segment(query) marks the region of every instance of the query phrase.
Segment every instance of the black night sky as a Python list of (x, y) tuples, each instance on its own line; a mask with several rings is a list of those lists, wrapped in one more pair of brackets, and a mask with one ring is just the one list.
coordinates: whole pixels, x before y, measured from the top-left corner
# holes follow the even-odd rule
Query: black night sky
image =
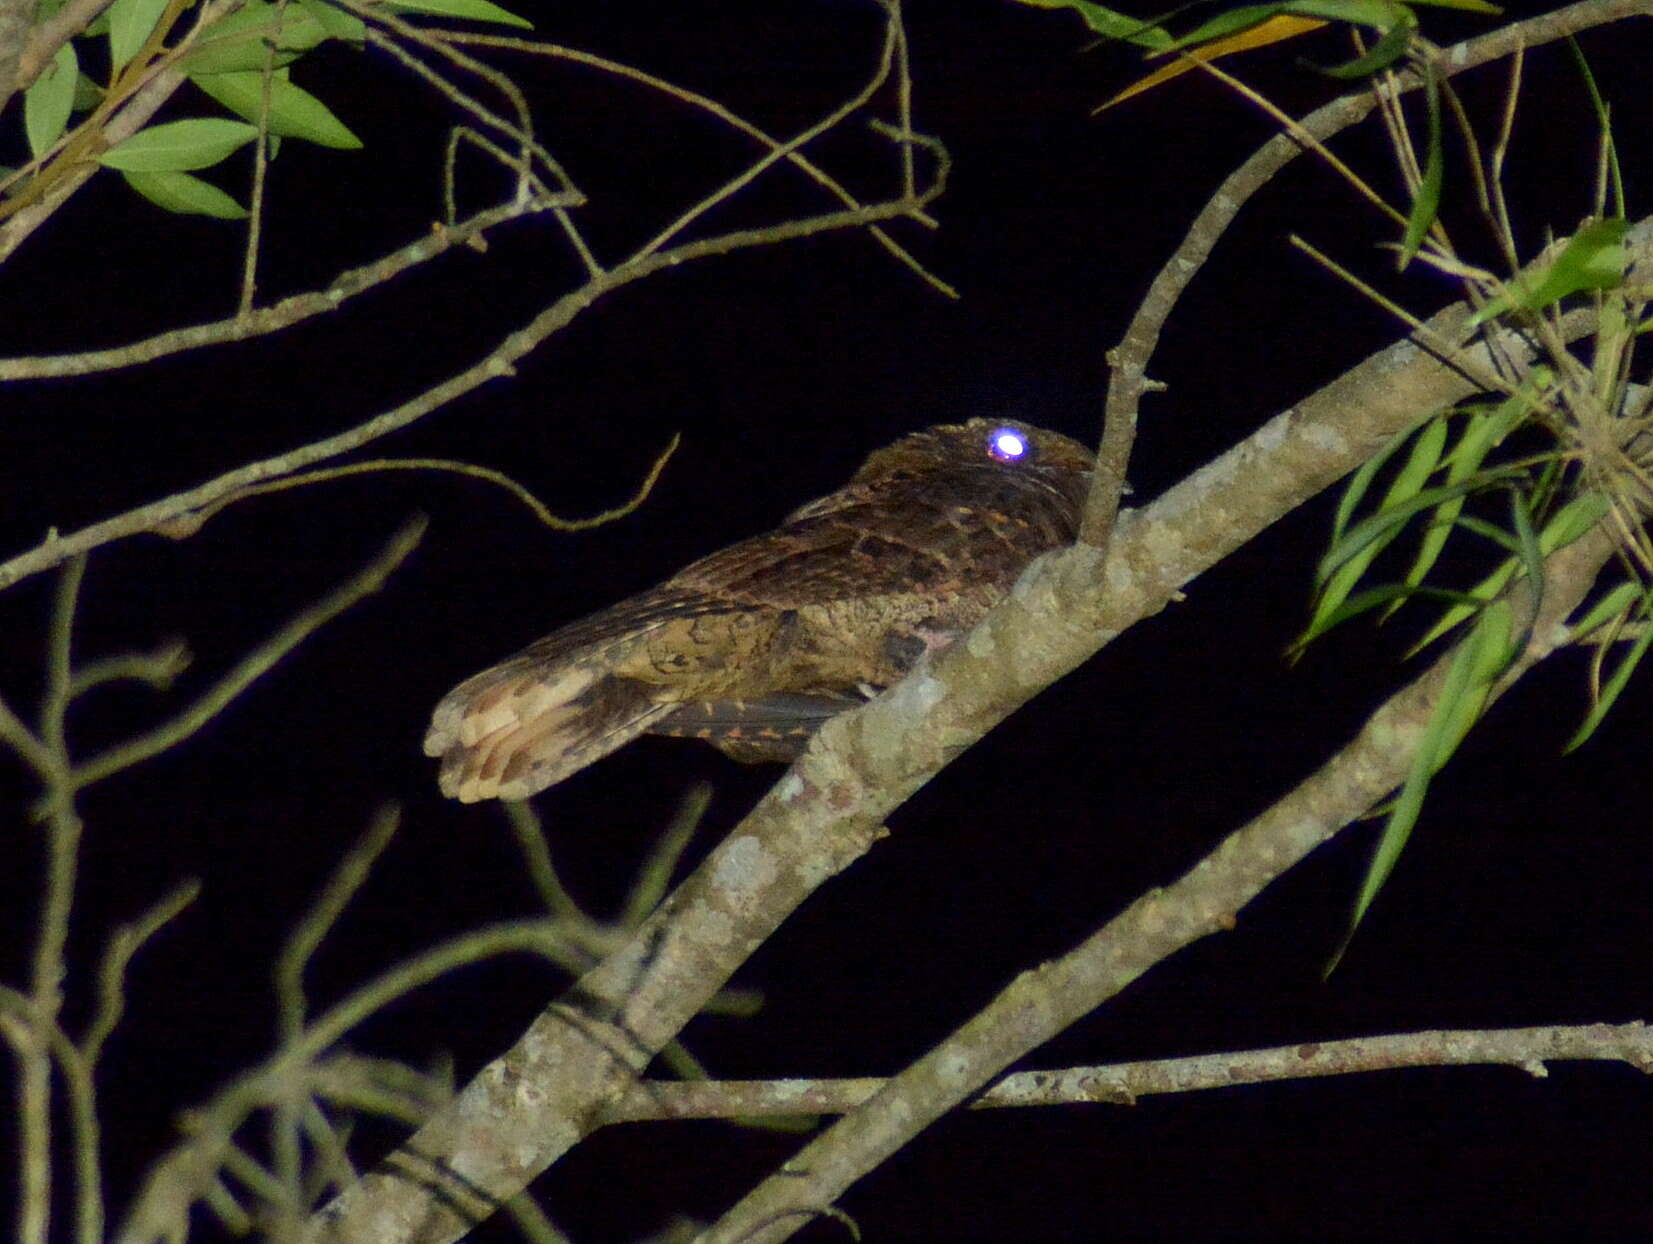
[[(132, 538), (91, 557), (76, 644), (87, 658), (184, 636), (196, 661), (170, 693), (120, 687), (94, 695), (70, 723), (85, 755), (183, 705), (271, 630), (353, 572), (415, 511), (431, 516), (427, 539), (386, 588), (319, 633), (185, 746), (85, 794), (86, 842), (72, 953), (84, 970), (107, 932), (188, 875), (205, 893), (133, 966), (131, 1018), (111, 1045), (104, 1093), (117, 1209), (186, 1107), (269, 1050), (275, 1031), (269, 966), (295, 916), (382, 804), (403, 805), (404, 829), (317, 962), (313, 993), (324, 999), (418, 948), (484, 921), (534, 913), (534, 896), (498, 810), (443, 801), (419, 744), (431, 704), (459, 678), (838, 487), (867, 453), (911, 429), (983, 414), (1018, 418), (1096, 442), (1106, 361), (1139, 296), (1220, 179), (1272, 132), (1266, 118), (1197, 74), (1096, 117), (1092, 108), (1140, 71), (1119, 49), (1093, 49), (1075, 17), (986, 0), (908, 6), (918, 125), (945, 142), (956, 166), (932, 234), (904, 222), (894, 232), (964, 297), (950, 303), (851, 232), (688, 265), (611, 294), (519, 367), (370, 452), (470, 460), (504, 469), (567, 516), (620, 504), (674, 432), (684, 441), (647, 504), (621, 522), (572, 537), (543, 529), (501, 491), (450, 475), (363, 475), (232, 506), (188, 541)], [(755, 1019), (698, 1018), (683, 1036), (716, 1077), (848, 1076), (892, 1073), (963, 1021), (1021, 970), (1063, 952), (1147, 887), (1168, 882), (1325, 759), (1410, 672), (1400, 661), (1421, 621), (1350, 625), (1288, 664), (1336, 498), (1327, 495), (1267, 533), (961, 757), (892, 819), (893, 836), (806, 905), (735, 979), (766, 996)], [(1545, 1080), (1505, 1068), (1414, 1071), (1040, 1111), (952, 1116), (852, 1190), (842, 1204), (869, 1240), (1627, 1238), (1653, 1230), (1648, 1080), (1620, 1064), (1554, 1064)], [(1321, 982), (1376, 833), (1355, 826), (1242, 911), (1236, 930), (1188, 949), (1028, 1061), (1049, 1068), (1422, 1029), (1627, 1021), (1651, 1014), (1646, 673), (1596, 740), (1570, 758), (1559, 752), (1586, 709), (1585, 659), (1564, 655), (1508, 696), (1444, 774), (1412, 843), (1337, 973)], [(467, 364), (568, 287), (578, 268), (548, 221), (526, 221), (277, 340), (214, 348), (116, 376), (11, 385), (0, 426), (5, 554), (367, 418)], [(1287, 244), (1296, 231), (1427, 314), (1454, 296), (1439, 276), (1394, 277), (1376, 215), (1305, 159), (1244, 213), (1174, 317), (1158, 357), (1131, 475), (1139, 500), (1154, 495), (1398, 334), (1394, 324)], [(233, 224), (167, 217), (105, 176), (26, 245), (0, 279), (0, 353), (26, 355), (110, 345), (233, 310), (243, 235)], [(366, 141), (358, 154), (288, 143), (273, 168), (262, 296), (300, 291), (422, 232), (439, 216), (444, 104), (384, 57), (325, 49), (294, 72)], [(853, 91), (876, 54), (876, 9), (862, 2), (540, 6), (524, 0), (542, 35), (674, 77), (787, 134)], [(598, 249), (617, 256), (741, 166), (751, 149), (688, 112), (587, 70), (504, 59), (539, 109), (541, 135), (592, 200), (580, 215)], [(687, 863), (696, 861), (780, 775), (681, 740), (643, 739), (538, 798), (565, 881), (591, 911), (607, 914), (690, 784), (716, 791)], [(697, 1122), (600, 1131), (535, 1186), (555, 1221), (577, 1241), (633, 1240), (680, 1213), (711, 1220), (798, 1147), (798, 1139)], [(563, 984), (548, 968), (516, 959), (471, 969), (395, 1007), (354, 1037), (353, 1048), (473, 1072), (514, 1037)], [(1572, 58), (1555, 47), (1532, 55), (1507, 180), (1526, 244), (1572, 229), (1589, 208), (1595, 132)], [(1644, 213), (1650, 160), (1645, 28), (1625, 22), (1582, 40), (1617, 123), (1634, 218)], [(12, 813), (0, 931), (7, 981), (23, 978), (39, 869), (29, 778), (7, 757), (0, 792)], [(51, 574), (0, 600), (0, 692), (22, 710), (38, 702)], [(1342, 59), (1328, 34), (1236, 62), (1237, 71), (1298, 113), (1339, 89), (1298, 62)], [(892, 175), (887, 146), (857, 121), (816, 152), (870, 196)], [(823, 207), (799, 181), (780, 173), (712, 217), (720, 230)], [(1339, 147), (1390, 192), (1397, 179), (1370, 124)], [(1497, 67), (1459, 84), (1489, 126), (1507, 80)], [(1479, 20), (1428, 13), (1425, 30), (1442, 43), (1488, 28)], [(67, 1018), (83, 1020), (92, 990), (81, 976)], [(477, 170), (473, 208), (499, 186)], [(797, 1238), (843, 1238), (825, 1221)], [(176, 116), (208, 110), (180, 93)]]

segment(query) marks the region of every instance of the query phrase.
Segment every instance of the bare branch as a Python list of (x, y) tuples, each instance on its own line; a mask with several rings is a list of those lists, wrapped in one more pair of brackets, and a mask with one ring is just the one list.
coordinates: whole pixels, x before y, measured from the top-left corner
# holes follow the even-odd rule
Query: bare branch
[[(810, 1208), (833, 1203), (859, 1176), (874, 1168), (942, 1114), (959, 1105), (1012, 1061), (1056, 1035), (1176, 951), (1203, 937), (1232, 929), (1237, 912), (1297, 861), (1368, 810), (1406, 778), (1456, 655), (1454, 650), (1377, 710), (1354, 740), (1282, 800), (1236, 832), (1178, 881), (1146, 894), (1069, 954), (1025, 972), (974, 1017), (887, 1083), (875, 1097), (842, 1119), (751, 1192), (701, 1237), (703, 1244), (760, 1244), (784, 1239), (806, 1223)], [(1613, 540), (1600, 526), (1589, 536), (1551, 556), (1541, 595), (1524, 583), (1516, 589), (1518, 617), (1535, 607), (1541, 610), (1525, 650), (1499, 690), (1566, 641), (1565, 619), (1587, 594), (1598, 570), (1613, 554)]]
[(432, 228), (427, 235), (365, 265), (340, 273), (325, 290), (291, 296), (267, 307), (214, 322), (175, 329), (117, 347), (59, 355), (0, 359), (0, 381), (85, 375), (129, 367), (206, 346), (243, 341), (281, 331), (319, 315), (335, 311), (346, 302), (460, 245), (472, 245), (489, 229), (537, 209), (537, 205), (508, 205), (487, 209), (458, 224)]
[[(1233, 1086), (1426, 1067), (1485, 1065), (1509, 1065), (1538, 1078), (1547, 1075), (1547, 1063), (1580, 1060), (1622, 1062), (1646, 1074), (1653, 1074), (1653, 1029), (1637, 1021), (1621, 1025), (1596, 1024), (1497, 1030), (1444, 1030), (1300, 1043), (1289, 1046), (1106, 1065), (1019, 1072), (1006, 1076), (961, 1104), (972, 1110), (1087, 1104), (1132, 1105), (1141, 1097), (1228, 1088)], [(862, 1106), (890, 1084), (888, 1077), (848, 1079), (793, 1078), (763, 1081), (641, 1081), (605, 1115), (605, 1123), (680, 1119), (847, 1113)]]
[(83, 788), (176, 745), (197, 731), (311, 634), (362, 599), (378, 591), (395, 568), (411, 553), (422, 537), (427, 522), (421, 516), (406, 525), (364, 569), (297, 616), (249, 654), (183, 713), (147, 734), (118, 745), (76, 766), (72, 778), (75, 789)]
[[(894, 200), (857, 209), (791, 220), (766, 228), (737, 230), (665, 250), (622, 264), (557, 299), (523, 327), (510, 334), (479, 361), (402, 404), (348, 430), (276, 456), (242, 466), (187, 491), (144, 505), (65, 536), (54, 534), (37, 547), (0, 565), (0, 590), (63, 561), (68, 557), (139, 533), (152, 531), (247, 487), (346, 453), (407, 426), (493, 379), (510, 374), (515, 363), (608, 292), (652, 274), (698, 259), (906, 216), (942, 192), (946, 167), (942, 162), (936, 180), (918, 200)], [(915, 140), (942, 155), (934, 141), (915, 136)]]
[(635, 512), (650, 495), (666, 465), (681, 443), (681, 434), (675, 434), (657, 457), (631, 498), (620, 505), (579, 520), (558, 517), (521, 484), (497, 470), (454, 460), (428, 458), (382, 459), (313, 471), (261, 485), (252, 485), (158, 528), (159, 533), (179, 540), (192, 535), (223, 508), (250, 498), (357, 475), (396, 470), (423, 470), (445, 472), (481, 479), (503, 488), (525, 505), (544, 526), (564, 533), (594, 529)]
[[(1278, 134), (1228, 177), (1199, 214), (1180, 245), (1156, 277), (1122, 339), (1108, 356), (1112, 371), (1097, 468), (1080, 533), (1082, 541), (1105, 548), (1120, 505), (1142, 397), (1155, 387), (1146, 370), (1168, 315), (1243, 205), (1311, 143), (1320, 147), (1335, 134), (1362, 121), (1380, 101), (1374, 93), (1344, 96), (1305, 118), (1291, 133)], [(1653, 0), (1583, 0), (1564, 9), (1506, 27), (1442, 52), (1435, 70), (1443, 78), (1587, 29), (1627, 18), (1653, 14)], [(1401, 75), (1393, 89), (1410, 90), (1422, 84), (1417, 75)]]

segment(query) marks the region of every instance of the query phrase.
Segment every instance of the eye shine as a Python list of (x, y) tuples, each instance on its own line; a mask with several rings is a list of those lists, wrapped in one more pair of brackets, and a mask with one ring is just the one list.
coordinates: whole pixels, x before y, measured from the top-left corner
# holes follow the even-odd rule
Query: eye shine
[(1001, 463), (1010, 463), (1022, 459), (1028, 452), (1030, 447), (1027, 437), (1017, 429), (1008, 427), (1001, 427), (995, 429), (990, 435), (987, 448), (989, 455)]

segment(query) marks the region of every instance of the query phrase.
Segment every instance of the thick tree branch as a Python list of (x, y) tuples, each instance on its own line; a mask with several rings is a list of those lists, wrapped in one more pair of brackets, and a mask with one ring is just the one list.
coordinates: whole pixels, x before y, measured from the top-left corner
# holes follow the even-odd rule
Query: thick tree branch
[[(1476, 391), (1460, 365), (1441, 362), (1436, 342), (1465, 347), (1479, 368), (1528, 352), (1518, 338), (1503, 340), (1496, 355), (1465, 340), (1466, 307), (1434, 316), (1422, 347), (1409, 340), (1393, 346), (1286, 412), (1140, 512), (1121, 519), (1106, 558), (1084, 545), (1041, 559), (976, 631), (867, 707), (829, 722), (797, 765), (624, 948), (587, 976), (385, 1165), (346, 1192), (311, 1223), (310, 1240), (454, 1240), (600, 1123), (651, 1057), (812, 890), (865, 852), (884, 832), (883, 819), (952, 758), (1026, 699), (1091, 656), (1125, 628), (1163, 608), (1187, 583), (1427, 415)], [(1436, 689), (1428, 682), (1375, 720), (1354, 746), (1277, 814), (1287, 823), (1251, 826), (1189, 878), (1176, 903), (1154, 894), (1140, 901), (1070, 964), (1052, 966), (1019, 981), (988, 1026), (1053, 1032), (1070, 972), (1116, 988), (1189, 940), (1224, 927), (1240, 904), (1290, 863), (1399, 783)], [(833, 1129), (797, 1168), (821, 1174), (806, 1205), (795, 1200), (803, 1181), (791, 1173), (761, 1190), (728, 1229), (729, 1237), (774, 1221), (776, 1206), (817, 1207), (917, 1129), (911, 1122), (966, 1095), (1003, 1066), (995, 1052), (959, 1065), (919, 1064), (912, 1077)], [(1599, 541), (1586, 551), (1597, 560), (1607, 554)], [(1646, 254), (1646, 228), (1632, 241)]]
[[(1067, 955), (1024, 973), (978, 1014), (885, 1085), (872, 1099), (836, 1123), (754, 1190), (700, 1238), (701, 1244), (767, 1244), (785, 1239), (942, 1114), (959, 1105), (1006, 1067), (1112, 997), (1159, 962), (1197, 939), (1234, 928), (1237, 913), (1268, 884), (1402, 783), (1425, 734), (1454, 659), (1454, 649), (1377, 711), (1354, 740), (1282, 800), (1231, 836), (1179, 880), (1161, 890), (1150, 891)], [(1608, 528), (1602, 527), (1551, 557), (1528, 644), (1500, 686), (1504, 688), (1569, 638), (1564, 621), (1583, 599), (1615, 547)], [(1531, 585), (1523, 584), (1516, 591), (1516, 616), (1527, 616), (1533, 605)]]
[[(1425, 414), (1468, 395), (1475, 386), (1411, 341), (1401, 341), (1333, 382), (1119, 525), (1104, 579), (1097, 550), (1081, 545), (1039, 560), (976, 630), (867, 707), (829, 722), (797, 765), (624, 947), (539, 1018), (513, 1048), (483, 1071), (384, 1168), (346, 1192), (312, 1223), (310, 1240), (454, 1240), (590, 1131), (651, 1058), (811, 891), (866, 852), (884, 834), (883, 819), (946, 763), (1032, 695), (1084, 661), (1123, 630), (1167, 605), (1189, 581), (1348, 471)], [(1430, 331), (1457, 342), (1469, 310), (1459, 305), (1433, 318)]]

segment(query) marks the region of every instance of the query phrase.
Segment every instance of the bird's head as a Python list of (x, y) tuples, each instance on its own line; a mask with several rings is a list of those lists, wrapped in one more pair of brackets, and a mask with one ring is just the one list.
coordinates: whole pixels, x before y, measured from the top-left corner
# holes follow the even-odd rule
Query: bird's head
[(936, 471), (976, 465), (1009, 471), (1028, 472), (1043, 478), (1065, 493), (1082, 498), (1094, 460), (1094, 452), (1065, 435), (1015, 421), (977, 418), (958, 424), (937, 425), (909, 435), (870, 455), (854, 476), (855, 483), (918, 476)]

